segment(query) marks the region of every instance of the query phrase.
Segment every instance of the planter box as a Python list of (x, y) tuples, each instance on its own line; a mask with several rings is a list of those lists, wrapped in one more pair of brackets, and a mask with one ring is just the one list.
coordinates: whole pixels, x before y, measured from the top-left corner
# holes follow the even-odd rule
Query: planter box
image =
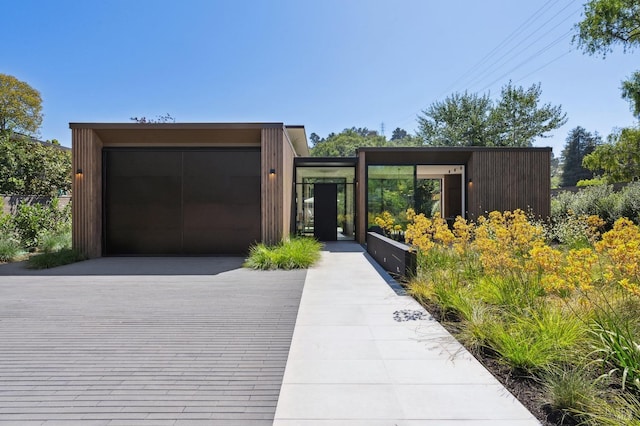
[(394, 275), (404, 277), (410, 277), (415, 276), (417, 263), (416, 258), (416, 252), (405, 244), (396, 241), (374, 232), (367, 232), (367, 251), (385, 270)]

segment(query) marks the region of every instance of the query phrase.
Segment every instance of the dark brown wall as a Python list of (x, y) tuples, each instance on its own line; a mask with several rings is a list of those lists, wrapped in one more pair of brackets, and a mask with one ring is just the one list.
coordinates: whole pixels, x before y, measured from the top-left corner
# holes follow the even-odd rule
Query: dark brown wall
[(468, 193), (468, 201), (467, 210), (470, 218), (474, 219), (488, 212), (495, 210), (501, 211), (521, 209), (526, 211), (530, 209), (535, 215), (545, 218), (550, 215), (550, 151), (545, 149), (532, 150), (522, 149), (499, 150), (495, 149), (474, 152), (467, 168), (467, 178), (473, 182), (467, 183)]

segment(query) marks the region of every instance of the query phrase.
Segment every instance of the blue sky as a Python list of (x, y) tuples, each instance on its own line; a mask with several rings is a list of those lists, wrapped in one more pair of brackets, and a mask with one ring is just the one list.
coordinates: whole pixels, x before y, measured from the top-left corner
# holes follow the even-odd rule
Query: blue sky
[(509, 81), (525, 86), (541, 82), (543, 101), (562, 105), (570, 120), (550, 138), (537, 140), (535, 146), (552, 146), (558, 156), (569, 130), (579, 125), (606, 136), (614, 128), (635, 124), (627, 102), (620, 98), (620, 82), (638, 68), (637, 53), (622, 54), (621, 48), (605, 58), (584, 55), (571, 44), (572, 26), (581, 19), (582, 0), (469, 0), (447, 1), (423, 0), (227, 0), (184, 0), (179, 2), (160, 0), (47, 1), (21, 0), (3, 6), (3, 50), (0, 73), (11, 74), (42, 92), (44, 118), (40, 136), (70, 146), (69, 122), (128, 122), (131, 116), (155, 117), (169, 113), (179, 122), (280, 122), (305, 125), (308, 135), (314, 132), (323, 137), (351, 126), (383, 130), (388, 137), (397, 126), (414, 133), (417, 115), (431, 103), (457, 91), (488, 93), (497, 98), (501, 87)]

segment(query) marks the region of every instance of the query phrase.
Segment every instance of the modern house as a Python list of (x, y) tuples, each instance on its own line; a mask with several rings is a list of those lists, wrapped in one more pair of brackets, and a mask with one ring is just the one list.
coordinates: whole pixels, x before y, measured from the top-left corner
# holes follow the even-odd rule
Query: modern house
[(439, 211), (442, 216), (476, 218), (488, 211), (524, 209), (545, 218), (550, 214), (550, 148), (360, 148), (355, 158), (310, 158), (304, 127), (272, 123), (215, 123), (163, 124), (71, 123), (74, 179), (73, 186), (73, 245), (89, 257), (112, 255), (184, 255), (245, 253), (252, 242), (274, 243), (293, 233), (313, 235), (322, 240), (350, 239), (363, 243), (374, 216), (384, 211), (400, 211), (410, 207), (429, 214)]

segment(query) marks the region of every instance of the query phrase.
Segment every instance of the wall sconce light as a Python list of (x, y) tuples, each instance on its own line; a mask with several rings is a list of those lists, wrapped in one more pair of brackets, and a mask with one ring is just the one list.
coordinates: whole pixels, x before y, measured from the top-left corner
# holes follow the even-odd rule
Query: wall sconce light
[(83, 170), (80, 168), (79, 167), (76, 171), (76, 175), (81, 175), (83, 174)]
[(274, 168), (271, 168), (269, 172), (269, 175), (275, 175), (276, 171)]
[(473, 182), (471, 178), (469, 178), (468, 181), (469, 184), (472, 184)]

